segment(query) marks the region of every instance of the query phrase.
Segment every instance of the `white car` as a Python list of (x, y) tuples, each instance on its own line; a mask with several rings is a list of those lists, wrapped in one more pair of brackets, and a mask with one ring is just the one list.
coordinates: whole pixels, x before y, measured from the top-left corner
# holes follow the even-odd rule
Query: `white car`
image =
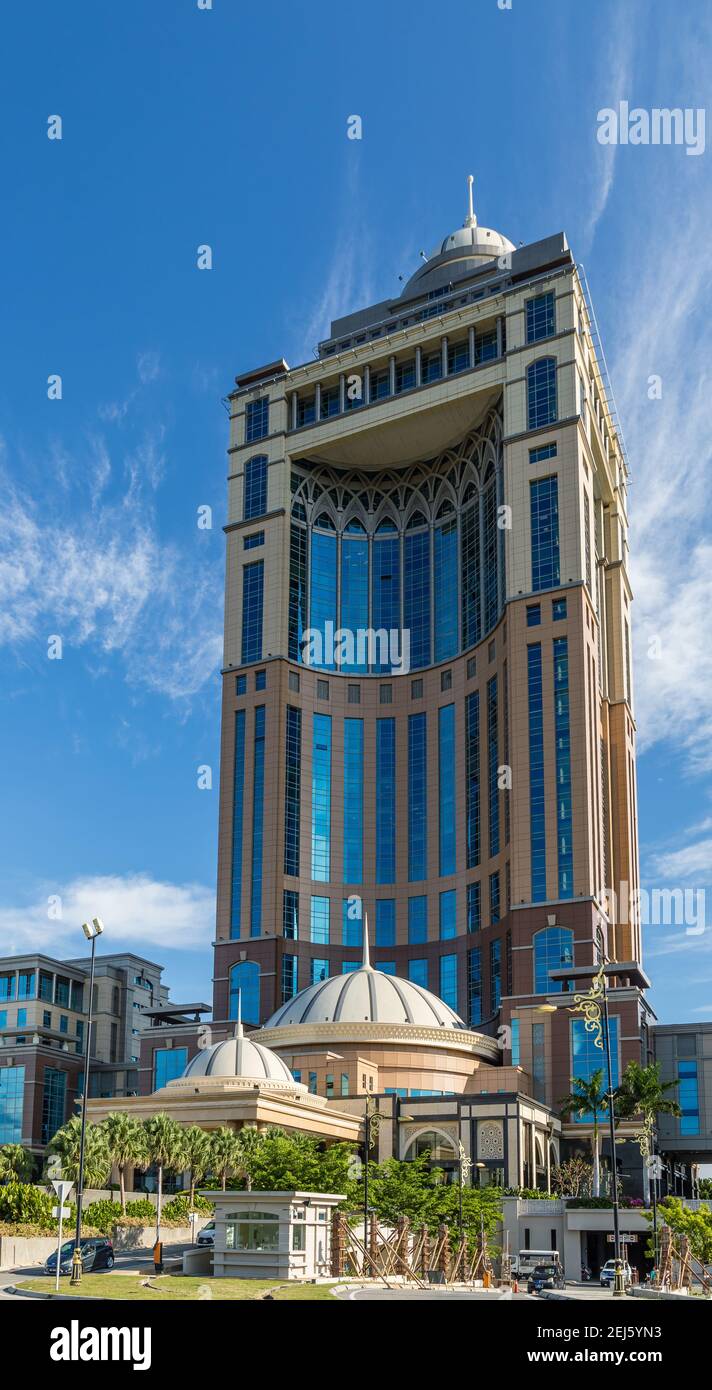
[(197, 1238), (197, 1245), (210, 1247), (214, 1246), (215, 1234), (215, 1222), (214, 1220), (207, 1223), (200, 1231)]
[[(614, 1281), (616, 1260), (612, 1259), (605, 1263), (600, 1272), (600, 1283), (601, 1287), (611, 1287)], [(624, 1282), (626, 1286), (630, 1285), (632, 1281), (631, 1266), (626, 1262), (622, 1262)]]

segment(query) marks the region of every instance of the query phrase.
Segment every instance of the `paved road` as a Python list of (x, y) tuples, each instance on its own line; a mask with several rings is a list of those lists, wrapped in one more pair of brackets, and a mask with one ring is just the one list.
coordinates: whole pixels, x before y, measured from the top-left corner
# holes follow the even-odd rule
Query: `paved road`
[(505, 1300), (509, 1301), (514, 1298), (508, 1290), (504, 1293), (500, 1290), (481, 1290), (471, 1291), (464, 1289), (454, 1289), (431, 1287), (422, 1290), (416, 1289), (363, 1287), (352, 1289), (337, 1296), (347, 1301), (446, 1301), (459, 1300), (491, 1302)]

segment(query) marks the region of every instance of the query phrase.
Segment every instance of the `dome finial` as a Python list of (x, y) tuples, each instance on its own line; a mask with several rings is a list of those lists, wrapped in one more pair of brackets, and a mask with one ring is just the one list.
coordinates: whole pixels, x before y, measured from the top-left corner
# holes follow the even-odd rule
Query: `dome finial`
[(463, 225), (466, 227), (473, 227), (477, 225), (477, 220), (474, 213), (473, 196), (473, 188), (474, 178), (472, 174), (467, 175), (468, 191), (468, 214)]
[(362, 934), (363, 942), (362, 968), (371, 968), (369, 945), (369, 938), (368, 915), (364, 909), (363, 916), (363, 930)]

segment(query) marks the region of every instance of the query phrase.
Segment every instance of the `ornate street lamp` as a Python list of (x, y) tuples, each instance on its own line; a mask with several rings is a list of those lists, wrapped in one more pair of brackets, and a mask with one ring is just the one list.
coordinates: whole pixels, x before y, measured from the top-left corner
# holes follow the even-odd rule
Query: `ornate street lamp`
[(93, 994), (96, 938), (104, 932), (103, 922), (98, 917), (81, 925), (87, 939), (91, 941), (91, 959), (89, 993), (89, 1003), (83, 1087), (79, 1165), (77, 1189), (75, 1244), (72, 1263), (71, 1284), (76, 1285), (82, 1281), (81, 1233), (86, 1125), (89, 1078), (89, 1068), (93, 1011)]
[(364, 1176), (364, 1271), (365, 1276), (369, 1242), (368, 1236), (369, 1208), (369, 1165), (370, 1151), (374, 1144), (378, 1134), (382, 1117), (376, 1107), (374, 1098), (368, 1094), (366, 1101), (366, 1107), (364, 1117), (364, 1137), (365, 1153)]

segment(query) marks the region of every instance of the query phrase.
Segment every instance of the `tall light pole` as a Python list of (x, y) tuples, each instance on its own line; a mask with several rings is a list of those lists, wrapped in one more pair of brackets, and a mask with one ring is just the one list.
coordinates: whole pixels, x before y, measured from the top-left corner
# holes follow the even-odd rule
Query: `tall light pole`
[(363, 1272), (365, 1277), (368, 1256), (369, 1236), (369, 1172), (370, 1150), (373, 1145), (378, 1134), (381, 1116), (376, 1107), (373, 1096), (367, 1095), (364, 1119), (364, 1142), (365, 1152), (364, 1175), (364, 1251)]
[(95, 918), (90, 922), (82, 923), (82, 929), (87, 939), (91, 941), (91, 959), (89, 993), (89, 1002), (84, 1074), (80, 1142), (80, 1151), (77, 1192), (75, 1243), (72, 1264), (71, 1284), (75, 1285), (81, 1283), (82, 1273), (81, 1242), (81, 1229), (83, 1197), (85, 1146), (92, 1022), (93, 1016), (93, 996), (96, 938), (105, 931), (101, 919)]

